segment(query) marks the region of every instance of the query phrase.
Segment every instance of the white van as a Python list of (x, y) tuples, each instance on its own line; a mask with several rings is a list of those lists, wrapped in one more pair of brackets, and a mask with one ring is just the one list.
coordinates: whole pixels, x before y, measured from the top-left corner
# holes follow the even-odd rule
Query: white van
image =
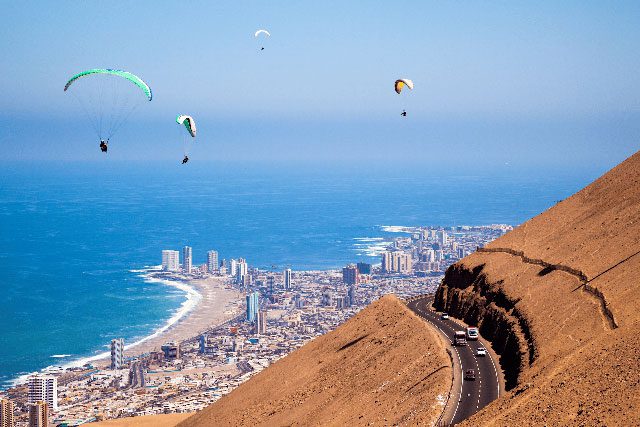
[(476, 327), (467, 327), (466, 330), (466, 336), (467, 340), (478, 340), (479, 335), (478, 328)]

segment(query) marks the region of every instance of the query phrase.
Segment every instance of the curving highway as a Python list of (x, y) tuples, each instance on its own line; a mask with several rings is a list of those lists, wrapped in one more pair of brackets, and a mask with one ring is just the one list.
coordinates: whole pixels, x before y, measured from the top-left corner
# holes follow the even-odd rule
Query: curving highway
[[(451, 346), (452, 354), (454, 361), (454, 367), (457, 371), (454, 375), (455, 382), (450, 400), (447, 405), (445, 419), (446, 423), (456, 424), (468, 418), (495, 399), (499, 397), (501, 391), (500, 387), (499, 366), (497, 360), (494, 361), (490, 351), (483, 357), (476, 357), (476, 351), (478, 347), (485, 347), (481, 341), (467, 341), (467, 346)], [(433, 296), (426, 296), (407, 303), (408, 308), (434, 326), (445, 338), (447, 342), (451, 343), (455, 331), (465, 330), (465, 327), (451, 319), (444, 320), (440, 318), (440, 314), (432, 310)], [(464, 380), (463, 375), (467, 369), (474, 369), (476, 380)]]

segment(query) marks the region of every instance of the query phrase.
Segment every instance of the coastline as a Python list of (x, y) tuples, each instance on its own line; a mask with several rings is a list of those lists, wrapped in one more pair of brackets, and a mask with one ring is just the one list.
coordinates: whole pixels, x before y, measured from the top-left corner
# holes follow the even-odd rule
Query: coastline
[[(137, 274), (147, 283), (156, 283), (177, 288), (185, 293), (186, 299), (181, 304), (160, 327), (155, 329), (145, 336), (132, 343), (125, 343), (125, 357), (134, 357), (152, 351), (159, 351), (162, 344), (172, 341), (183, 341), (194, 337), (207, 330), (225, 322), (238, 315), (242, 310), (242, 292), (232, 288), (225, 277), (192, 278), (179, 274), (169, 274), (162, 271), (157, 267), (129, 271)], [(60, 365), (50, 365), (38, 371), (21, 374), (12, 380), (10, 388), (26, 383), (27, 379), (34, 374), (77, 368), (89, 363), (103, 368), (108, 365), (110, 351), (104, 351), (97, 354), (68, 361)], [(60, 358), (67, 355), (54, 355)]]

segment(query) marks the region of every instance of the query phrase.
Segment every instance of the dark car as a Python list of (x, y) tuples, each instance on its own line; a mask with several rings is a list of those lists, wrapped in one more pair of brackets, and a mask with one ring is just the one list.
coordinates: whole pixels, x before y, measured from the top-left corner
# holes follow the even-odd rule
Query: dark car
[(464, 377), (465, 380), (474, 380), (476, 379), (475, 372), (473, 369), (470, 369), (466, 370)]

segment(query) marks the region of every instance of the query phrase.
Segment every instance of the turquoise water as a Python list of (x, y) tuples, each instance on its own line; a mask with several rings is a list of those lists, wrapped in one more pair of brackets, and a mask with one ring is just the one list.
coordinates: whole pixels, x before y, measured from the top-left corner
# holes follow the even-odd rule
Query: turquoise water
[(403, 170), (402, 166), (352, 169), (295, 168), (278, 166), (191, 164), (186, 167), (164, 164), (113, 164), (107, 161), (101, 163), (53, 165), (5, 165), (0, 173), (0, 299), (0, 348), (6, 349), (0, 361), (0, 386), (4, 386), (17, 375), (104, 351), (111, 338), (123, 336), (128, 343), (148, 335), (163, 324), (185, 299), (183, 292), (163, 284), (147, 283), (132, 270), (160, 263), (160, 250), (192, 245), (196, 264), (204, 262), (207, 249), (217, 249), (223, 258), (245, 257), (252, 266), (265, 267), (290, 265), (295, 269), (324, 269), (362, 260), (378, 261), (366, 255), (358, 238), (394, 236), (382, 230), (383, 225), (450, 225), (504, 223), (517, 224), (537, 214), (591, 181), (599, 173), (592, 171), (568, 174), (557, 171), (541, 171), (517, 175), (509, 170), (462, 174), (453, 167), (437, 174), (428, 167)]

